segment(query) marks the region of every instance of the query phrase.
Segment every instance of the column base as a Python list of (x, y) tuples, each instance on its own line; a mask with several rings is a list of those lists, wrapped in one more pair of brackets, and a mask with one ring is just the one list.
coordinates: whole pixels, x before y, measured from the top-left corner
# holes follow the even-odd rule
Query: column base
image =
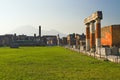
[(86, 51), (90, 51), (90, 48), (88, 47), (86, 47)]
[(95, 48), (91, 48), (90, 52), (95, 52)]
[(101, 53), (101, 47), (96, 47), (96, 53), (99, 54)]

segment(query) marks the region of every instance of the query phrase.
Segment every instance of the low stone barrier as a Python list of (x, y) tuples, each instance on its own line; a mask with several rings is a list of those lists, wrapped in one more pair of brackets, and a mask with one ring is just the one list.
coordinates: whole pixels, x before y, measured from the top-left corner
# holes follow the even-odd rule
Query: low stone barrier
[(117, 63), (120, 63), (120, 56), (118, 55), (114, 55), (117, 54), (118, 54), (117, 51), (120, 52), (120, 48), (119, 50), (116, 48), (102, 48), (98, 49), (101, 51), (99, 54), (94, 52), (93, 54), (93, 52), (89, 52), (85, 51), (84, 46), (80, 46), (82, 47), (81, 50), (79, 49), (74, 48), (66, 47), (65, 48), (78, 52), (85, 54), (89, 56), (91, 56), (100, 60), (106, 60)]

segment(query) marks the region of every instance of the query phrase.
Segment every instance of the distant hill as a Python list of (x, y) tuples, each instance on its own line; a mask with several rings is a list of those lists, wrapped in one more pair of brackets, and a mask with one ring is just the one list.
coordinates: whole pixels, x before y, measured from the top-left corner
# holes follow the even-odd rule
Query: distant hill
[[(39, 31), (40, 30), (32, 26), (22, 26), (20, 27), (19, 27), (9, 32), (11, 34), (17, 33), (15, 34), (19, 35), (24, 34), (29, 36), (33, 36), (35, 32), (38, 36)], [(44, 35), (55, 35), (59, 34), (61, 38), (62, 37), (65, 37), (67, 35), (59, 32), (59, 31), (51, 29), (51, 30), (46, 31), (48, 30), (42, 30), (41, 34)]]

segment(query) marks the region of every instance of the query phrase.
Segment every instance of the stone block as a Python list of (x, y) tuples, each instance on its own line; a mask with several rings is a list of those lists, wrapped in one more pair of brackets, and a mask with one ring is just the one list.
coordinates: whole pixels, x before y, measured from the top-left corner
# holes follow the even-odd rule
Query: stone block
[(98, 48), (97, 54), (101, 54), (101, 48)]
[(73, 45), (73, 48), (76, 49), (76, 45)]
[(101, 48), (101, 55), (106, 55), (106, 51), (105, 48)]
[(117, 47), (112, 47), (111, 50), (111, 54), (114, 55), (118, 55), (119, 51)]
[(110, 55), (111, 53), (111, 49), (109, 48), (101, 48), (101, 55), (105, 56), (106, 55)]
[(111, 48), (106, 48), (106, 55), (111, 55)]
[(10, 48), (19, 48), (19, 45), (17, 44), (12, 44), (11, 43)]
[(80, 51), (85, 51), (85, 46), (80, 46)]

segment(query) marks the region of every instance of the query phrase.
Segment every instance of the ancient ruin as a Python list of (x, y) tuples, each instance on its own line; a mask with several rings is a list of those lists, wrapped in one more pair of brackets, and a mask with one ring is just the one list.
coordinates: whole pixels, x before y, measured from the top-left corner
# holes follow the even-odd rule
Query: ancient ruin
[(102, 11), (98, 11), (94, 13), (90, 16), (86, 18), (85, 18), (84, 22), (86, 26), (86, 51), (88, 51), (95, 52), (95, 50), (98, 54), (98, 48), (102, 47), (101, 46), (101, 21), (103, 18)]

